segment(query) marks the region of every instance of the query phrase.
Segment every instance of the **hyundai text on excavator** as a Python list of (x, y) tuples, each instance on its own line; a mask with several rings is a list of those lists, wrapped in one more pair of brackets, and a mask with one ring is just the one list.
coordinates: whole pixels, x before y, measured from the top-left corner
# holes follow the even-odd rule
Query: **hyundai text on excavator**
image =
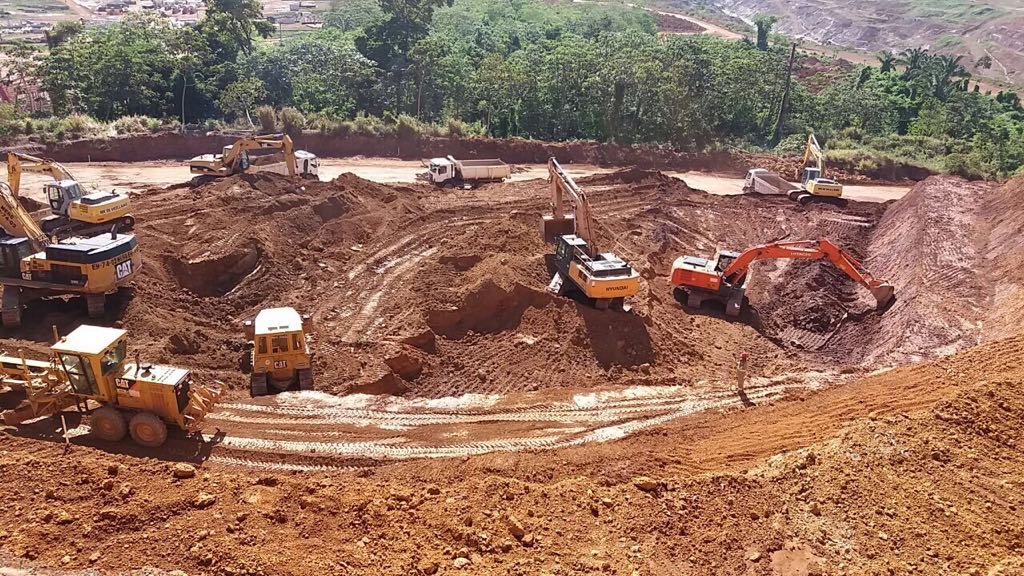
[[(545, 242), (554, 242), (556, 246), (554, 258), (556, 271), (548, 287), (549, 291), (561, 295), (576, 291), (593, 300), (595, 307), (599, 309), (615, 308), (625, 310), (624, 299), (636, 295), (639, 290), (639, 273), (622, 259), (610, 252), (602, 253), (598, 249), (593, 216), (587, 196), (561, 167), (553, 157), (548, 162), (550, 186), (553, 197), (552, 215), (542, 216), (542, 232)], [(568, 216), (565, 212), (566, 197), (571, 204), (574, 213)]]
[(826, 239), (813, 241), (781, 242), (754, 247), (741, 252), (719, 250), (712, 259), (689, 256), (678, 257), (672, 265), (671, 280), (676, 300), (691, 308), (699, 308), (704, 301), (713, 300), (724, 303), (727, 316), (739, 316), (742, 311), (747, 286), (750, 280), (749, 268), (754, 261), (768, 259), (827, 259), (854, 280), (868, 289), (876, 299), (877, 309), (884, 312), (894, 300), (894, 289), (892, 285), (871, 275), (853, 256)]
[(50, 173), (55, 182), (45, 184), (43, 189), (52, 214), (39, 221), (42, 231), (49, 236), (67, 237), (73, 235), (92, 235), (109, 231), (115, 225), (122, 231), (128, 231), (134, 228), (135, 221), (130, 212), (130, 201), (128, 195), (114, 191), (84, 192), (81, 186), (64, 166), (54, 161), (14, 152), (7, 152), (8, 181), (11, 192), (16, 198), (19, 194), (22, 172)]
[(225, 146), (221, 154), (206, 154), (190, 159), (188, 165), (192, 173), (215, 178), (224, 177), (249, 171), (251, 167), (259, 164), (258, 157), (250, 157), (249, 152), (254, 150), (279, 149), (289, 176), (301, 175), (315, 177), (318, 172), (319, 162), (315, 155), (294, 149), (294, 144), (290, 136), (277, 134), (239, 138), (233, 145)]
[(119, 329), (82, 325), (63, 338), (55, 337), (49, 361), (32, 361), (20, 356), (0, 356), (0, 386), (25, 392), (26, 398), (17, 408), (3, 412), (3, 422), (8, 425), (18, 425), (28, 420), (54, 414), (75, 406), (81, 411), (91, 411), (89, 424), (92, 434), (103, 440), (116, 442), (128, 435), (139, 445), (156, 448), (166, 441), (169, 424), (188, 432), (196, 432), (221, 394), (220, 389), (195, 384), (190, 370), (144, 363), (136, 357), (135, 362), (127, 362), (127, 332)]
[(135, 235), (113, 232), (88, 238), (73, 238), (52, 244), (6, 184), (0, 183), (0, 255), (0, 285), (3, 289), (0, 304), (0, 317), (5, 328), (21, 325), (23, 305), (34, 299), (76, 294), (84, 296), (90, 318), (104, 315), (106, 295), (114, 293), (132, 281), (141, 266), (141, 257)]
[(829, 201), (834, 202), (843, 196), (843, 186), (835, 180), (825, 178), (825, 167), (824, 154), (814, 134), (810, 133), (806, 145), (803, 163), (797, 175), (805, 189), (789, 191), (790, 199), (798, 201), (803, 204), (812, 201)]

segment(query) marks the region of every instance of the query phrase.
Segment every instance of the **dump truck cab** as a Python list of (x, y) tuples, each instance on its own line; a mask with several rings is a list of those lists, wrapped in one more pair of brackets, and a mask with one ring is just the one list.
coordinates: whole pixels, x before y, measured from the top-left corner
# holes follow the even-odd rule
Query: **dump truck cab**
[(189, 432), (195, 432), (220, 395), (220, 390), (196, 385), (189, 369), (139, 362), (128, 362), (127, 333), (121, 329), (83, 325), (58, 340), (51, 348), (52, 358), (50, 366), (28, 378), (27, 361), (11, 358), (0, 358), (0, 365), (6, 377), (20, 377), (20, 384), (26, 391), (28, 401), (24, 406), (3, 415), (6, 423), (15, 424), (28, 419), (51, 414), (74, 405), (88, 406), (92, 401), (101, 405), (91, 414), (90, 427), (99, 438), (110, 441), (119, 441), (128, 434), (140, 445), (154, 447), (162, 445), (167, 437), (167, 425), (172, 425)]
[(434, 158), (429, 161), (429, 179), (432, 183), (439, 184), (455, 178), (455, 163), (445, 158)]
[(262, 309), (253, 320), (245, 323), (246, 334), (252, 343), (250, 390), (252, 397), (267, 395), (289, 390), (313, 390), (312, 355), (309, 345), (307, 332), (311, 323), (309, 318), (301, 316), (293, 307)]

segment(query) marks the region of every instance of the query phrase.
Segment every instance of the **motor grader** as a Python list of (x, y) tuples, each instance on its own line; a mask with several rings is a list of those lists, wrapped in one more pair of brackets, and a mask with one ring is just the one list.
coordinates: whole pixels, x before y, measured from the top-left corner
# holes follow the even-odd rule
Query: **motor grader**
[(313, 390), (312, 354), (310, 350), (308, 332), (311, 326), (311, 319), (300, 315), (294, 308), (283, 307), (261, 310), (253, 320), (245, 322), (244, 327), (252, 348), (250, 359), (252, 370), (250, 381), (250, 393), (253, 398), (290, 390)]
[(169, 424), (190, 433), (196, 432), (221, 394), (219, 388), (195, 384), (190, 370), (171, 366), (149, 364), (137, 359), (128, 363), (127, 333), (120, 329), (82, 325), (63, 338), (55, 338), (49, 361), (32, 361), (19, 356), (0, 356), (0, 386), (25, 391), (26, 399), (19, 407), (2, 413), (6, 425), (17, 425), (29, 420), (57, 413), (72, 407), (88, 412), (91, 433), (102, 440), (116, 442), (129, 435), (137, 444), (148, 447), (159, 447), (166, 441)]

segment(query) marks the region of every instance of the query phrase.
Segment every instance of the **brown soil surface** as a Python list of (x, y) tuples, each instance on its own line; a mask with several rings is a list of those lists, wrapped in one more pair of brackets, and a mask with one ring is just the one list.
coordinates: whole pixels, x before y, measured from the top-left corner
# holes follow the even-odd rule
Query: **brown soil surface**
[(699, 24), (688, 19), (681, 18), (665, 13), (655, 12), (658, 30), (661, 32), (676, 34), (697, 34), (705, 32), (705, 28)]
[[(549, 199), (545, 181), (527, 181), (454, 191), (370, 183), (347, 173), (332, 182), (297, 182), (272, 174), (247, 175), (199, 185), (150, 190), (132, 199), (146, 260), (134, 290), (108, 320), (131, 331), (134, 348), (147, 360), (193, 367), (199, 381), (221, 381), (229, 388), (225, 404), (209, 419), (203, 443), (176, 433), (161, 451), (98, 442), (78, 415), (68, 416), (73, 446), (67, 452), (53, 418), (0, 434), (0, 487), (8, 495), (0, 509), (0, 563), (79, 570), (91, 567), (119, 573), (148, 566), (213, 574), (491, 574), (811, 574), (920, 573), (1010, 574), (1024, 566), (1024, 524), (1021, 520), (1021, 328), (1021, 180), (1002, 186), (938, 177), (926, 180), (898, 203), (801, 206), (781, 197), (708, 195), (660, 173), (634, 169), (580, 179), (598, 216), (601, 248), (627, 258), (644, 278), (630, 313), (603, 311), (544, 291), (551, 275), (538, 225)], [(775, 241), (824, 238), (844, 246), (896, 287), (897, 303), (879, 316), (868, 293), (825, 263), (780, 261), (755, 264), (746, 315), (730, 322), (714, 304), (694, 311), (676, 303), (666, 280), (673, 258)], [(265, 306), (292, 305), (314, 316), (318, 393), (249, 400), (240, 362), (246, 348), (240, 324)], [(52, 323), (65, 333), (84, 319), (81, 301), (38, 302), (25, 312), (40, 322), (5, 335), (4, 349), (41, 355)], [(750, 353), (751, 379), (745, 395), (731, 392), (732, 366), (740, 352)], [(169, 460), (200, 465), (196, 478), (175, 480)], [(875, 369), (958, 352), (955, 356), (868, 376)]]

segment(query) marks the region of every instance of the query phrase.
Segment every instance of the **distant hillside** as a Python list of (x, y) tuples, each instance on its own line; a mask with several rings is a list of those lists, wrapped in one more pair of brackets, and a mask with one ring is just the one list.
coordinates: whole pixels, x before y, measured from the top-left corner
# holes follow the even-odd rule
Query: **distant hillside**
[[(780, 18), (775, 30), (790, 36), (804, 38), (823, 45), (832, 45), (873, 52), (889, 48), (896, 52), (906, 48), (927, 47), (933, 52), (967, 55), (967, 68), (975, 75), (1018, 86), (1024, 86), (1024, 2), (1013, 0), (863, 0), (856, 3), (839, 0), (802, 0), (796, 3), (785, 0), (672, 0), (668, 3), (678, 6), (713, 8), (751, 24), (758, 15), (769, 14)], [(991, 67), (987, 69), (975, 66), (987, 54), (991, 59)]]

